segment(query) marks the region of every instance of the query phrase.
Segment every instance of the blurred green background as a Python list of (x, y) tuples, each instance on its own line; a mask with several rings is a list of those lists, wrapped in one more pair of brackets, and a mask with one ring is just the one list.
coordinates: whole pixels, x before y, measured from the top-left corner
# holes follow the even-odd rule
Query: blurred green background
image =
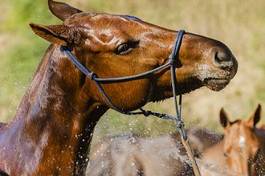
[[(231, 118), (246, 118), (254, 109), (258, 103), (264, 104), (265, 100), (265, 61), (265, 0), (250, 0), (246, 1), (238, 0), (188, 0), (80, 0), (64, 0), (85, 11), (103, 12), (134, 15), (146, 21), (170, 28), (175, 29), (184, 29), (187, 31), (211, 37), (226, 43), (232, 50), (239, 62), (239, 69), (237, 75), (229, 85), (223, 90), (219, 92), (213, 92), (205, 88), (196, 91), (184, 96), (184, 116), (188, 126), (202, 126), (217, 130), (221, 130), (218, 120), (219, 108), (224, 107), (231, 114)], [(34, 35), (28, 25), (31, 22), (43, 24), (55, 24), (61, 22), (51, 15), (48, 9), (46, 0), (0, 0), (0, 7), (1, 12), (0, 21), (0, 120), (4, 122), (10, 121), (14, 115), (20, 100), (24, 93), (41, 58), (49, 44), (45, 41)], [(142, 117), (126, 117), (112, 111), (109, 111), (101, 120), (96, 131), (97, 136), (101, 136), (105, 134), (115, 134), (127, 131), (148, 135), (153, 135), (170, 132), (174, 130), (174, 124), (170, 122), (158, 120), (154, 118), (145, 119)], [(148, 105), (149, 108), (166, 112), (173, 112), (171, 108), (171, 101), (168, 100), (158, 104)]]

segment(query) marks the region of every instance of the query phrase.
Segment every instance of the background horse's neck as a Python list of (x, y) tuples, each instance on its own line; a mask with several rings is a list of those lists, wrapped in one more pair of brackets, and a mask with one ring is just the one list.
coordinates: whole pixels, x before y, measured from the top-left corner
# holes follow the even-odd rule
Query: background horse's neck
[[(74, 66), (64, 57), (57, 46), (51, 46), (48, 50), (35, 74), (31, 85), (23, 99), (18, 109), (16, 116), (16, 120), (11, 123), (0, 136), (0, 145), (3, 144), (6, 146), (0, 146), (0, 168), (8, 172), (12, 169), (11, 175), (21, 175), (23, 170), (26, 175), (34, 173), (38, 175), (52, 175), (56, 174), (63, 175), (71, 175), (75, 173), (80, 176), (84, 171), (88, 160), (87, 158), (88, 148), (93, 130), (100, 117), (106, 112), (107, 108), (95, 102), (87, 94), (82, 94), (82, 74), (74, 68)], [(4, 163), (11, 160), (14, 163)], [(9, 142), (1, 142), (2, 139)], [(9, 165), (9, 169), (4, 167)], [(45, 167), (40, 166), (45, 165)]]

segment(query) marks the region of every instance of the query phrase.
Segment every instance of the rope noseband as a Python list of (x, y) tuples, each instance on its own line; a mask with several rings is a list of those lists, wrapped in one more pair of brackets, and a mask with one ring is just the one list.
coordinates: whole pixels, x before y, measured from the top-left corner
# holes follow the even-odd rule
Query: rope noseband
[[(61, 46), (61, 51), (65, 53), (70, 61), (85, 75), (90, 79), (94, 81), (106, 104), (111, 108), (123, 114), (130, 115), (140, 115), (148, 116), (152, 115), (162, 119), (168, 119), (176, 121), (176, 127), (179, 132), (181, 136), (182, 142), (192, 163), (192, 165), (195, 176), (200, 176), (200, 172), (195, 159), (191, 148), (189, 144), (186, 132), (185, 133), (184, 123), (182, 119), (181, 113), (182, 99), (182, 95), (179, 95), (179, 100), (177, 100), (177, 95), (176, 91), (177, 81), (175, 72), (177, 67), (177, 63), (179, 59), (179, 52), (184, 34), (185, 34), (185, 30), (180, 30), (178, 33), (173, 50), (168, 59), (168, 62), (163, 65), (149, 71), (141, 73), (136, 75), (120, 77), (112, 78), (100, 78), (93, 72), (88, 68), (81, 64), (76, 57), (72, 54), (71, 49), (65, 46)], [(172, 85), (173, 99), (174, 103), (176, 112), (176, 116), (155, 112), (149, 111), (139, 108), (139, 111), (126, 111), (114, 105), (110, 97), (106, 93), (103, 88), (101, 84), (111, 84), (115, 83), (126, 82), (136, 80), (147, 78), (153, 75), (157, 72), (162, 71), (170, 68)]]

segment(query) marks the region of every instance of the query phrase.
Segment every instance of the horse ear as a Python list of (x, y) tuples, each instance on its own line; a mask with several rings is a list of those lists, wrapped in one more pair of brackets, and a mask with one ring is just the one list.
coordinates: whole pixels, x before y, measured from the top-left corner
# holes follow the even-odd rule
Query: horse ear
[(250, 117), (249, 122), (254, 128), (259, 121), (260, 121), (261, 117), (261, 109), (262, 109), (260, 104), (259, 103), (253, 115)]
[(69, 5), (65, 3), (53, 1), (54, 0), (48, 0), (48, 5), (50, 10), (55, 16), (64, 21), (66, 19), (75, 14), (82, 12), (82, 11), (73, 7), (72, 7)]
[(73, 33), (75, 32), (71, 29), (71, 28), (64, 25), (55, 25), (45, 26), (34, 24), (30, 24), (30, 26), (34, 32), (36, 34), (46, 40), (50, 42), (50, 43), (62, 45), (72, 44), (75, 43), (80, 40), (78, 36), (80, 36)]
[(227, 114), (225, 110), (223, 109), (225, 108), (221, 108), (220, 113), (220, 121), (221, 125), (225, 128), (229, 125), (230, 125), (230, 122)]

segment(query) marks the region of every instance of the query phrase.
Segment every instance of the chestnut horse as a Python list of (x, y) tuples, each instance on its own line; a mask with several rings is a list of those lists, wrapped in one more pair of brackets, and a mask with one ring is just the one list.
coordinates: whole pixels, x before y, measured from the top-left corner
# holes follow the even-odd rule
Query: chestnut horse
[[(183, 146), (180, 141), (181, 141), (180, 137), (178, 133), (176, 133), (169, 135), (164, 135), (152, 138), (147, 138), (134, 135), (129, 135), (106, 137), (91, 148), (90, 159), (87, 170), (87, 175), (92, 176), (134, 176), (192, 176), (193, 174)], [(217, 134), (205, 129), (194, 128), (186, 131), (193, 150), (199, 156), (202, 151), (217, 143), (222, 139), (222, 135)]]
[(230, 173), (230, 175), (237, 176), (260, 176), (264, 175), (264, 171), (265, 161), (264, 159), (265, 155), (265, 129), (261, 128), (257, 128), (256, 125), (260, 120), (261, 115), (261, 107), (259, 104), (253, 115), (252, 114), (248, 120), (237, 120), (230, 122), (226, 112), (225, 112), (223, 108), (220, 112), (220, 121), (224, 129), (224, 139), (218, 144), (206, 150), (203, 155), (204, 160), (209, 164), (217, 168), (221, 169), (225, 167)]
[[(49, 8), (54, 15), (63, 21), (63, 24), (46, 26), (42, 25), (30, 24), (32, 30), (39, 36), (51, 43), (42, 60), (34, 76), (31, 84), (20, 104), (14, 119), (10, 124), (0, 127), (0, 170), (13, 176), (28, 175), (46, 176), (51, 175), (84, 175), (88, 160), (87, 156), (90, 142), (94, 128), (100, 118), (109, 108), (92, 80), (85, 77), (68, 59), (64, 52), (60, 50), (61, 46), (71, 46), (73, 53), (83, 65), (95, 72), (100, 77), (117, 77), (138, 74), (161, 66), (167, 61), (178, 32), (147, 23), (135, 17), (102, 13), (86, 13), (67, 4), (49, 0)], [(176, 72), (177, 80), (177, 94), (186, 93), (204, 86), (216, 91), (224, 88), (234, 76), (237, 70), (237, 61), (227, 46), (216, 40), (190, 33), (186, 33), (183, 38), (179, 54), (179, 67)], [(115, 105), (124, 110), (133, 110), (143, 106), (147, 103), (162, 100), (172, 96), (172, 91), (169, 70), (164, 70), (144, 79), (102, 86)]]

